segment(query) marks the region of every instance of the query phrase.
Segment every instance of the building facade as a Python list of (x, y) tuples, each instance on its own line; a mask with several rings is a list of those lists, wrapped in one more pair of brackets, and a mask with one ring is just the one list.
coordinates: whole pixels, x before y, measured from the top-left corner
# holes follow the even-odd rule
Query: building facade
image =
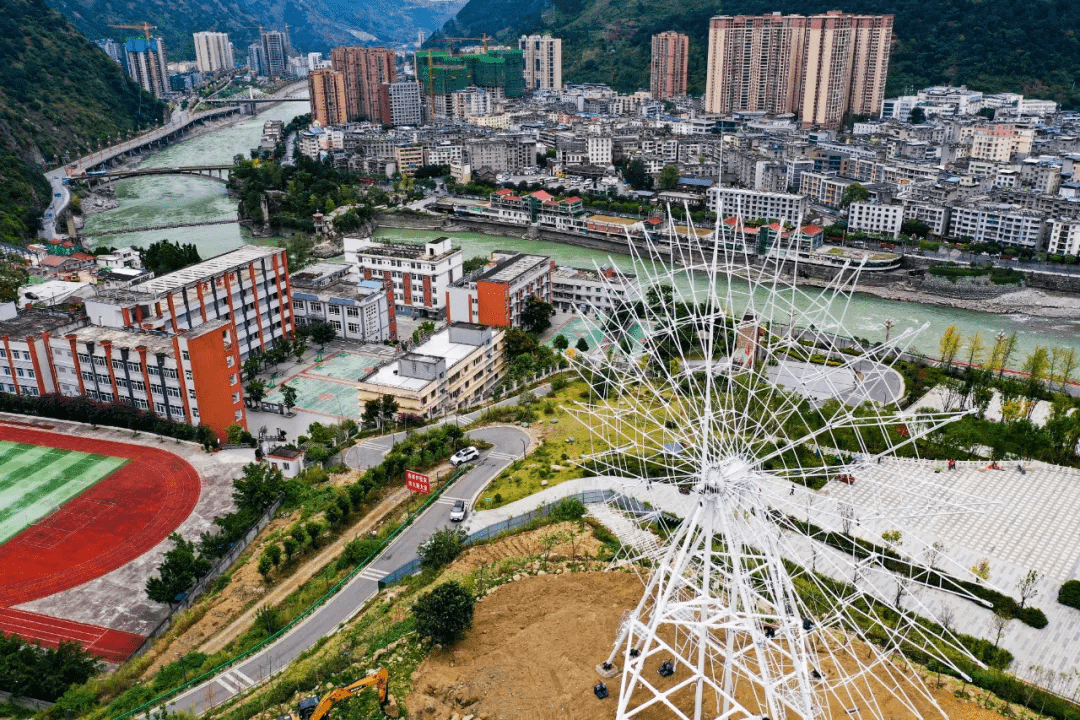
[(895, 238), (899, 235), (904, 218), (904, 207), (900, 205), (891, 205), (863, 202), (854, 202), (849, 205), (848, 231), (891, 235)]
[(479, 323), (490, 327), (522, 327), (522, 314), (530, 297), (536, 297), (546, 302), (551, 302), (551, 286), (552, 264), (548, 257), (500, 251), (494, 251), (490, 257), (494, 264), (484, 269), (476, 277), (464, 278), (446, 289), (447, 319), (451, 322)]
[(525, 89), (533, 91), (556, 90), (562, 89), (562, 72), (561, 39), (548, 36), (532, 35), (519, 38), (519, 49), (523, 52)]
[(892, 32), (893, 15), (865, 16), (832, 11), (822, 15), (805, 16), (773, 14), (761, 16), (720, 16), (712, 18), (710, 25), (705, 111), (711, 113), (729, 114), (736, 111), (759, 111), (771, 114), (798, 113), (804, 126), (838, 127), (845, 113), (876, 115), (881, 113)]
[(553, 271), (551, 277), (551, 303), (559, 310), (566, 312), (597, 313), (610, 314), (627, 303), (642, 299), (635, 275), (623, 273), (612, 266), (604, 266), (598, 271), (594, 270), (560, 266)]
[(366, 120), (379, 123), (384, 116), (381, 97), (383, 83), (396, 83), (396, 59), (393, 51), (383, 47), (370, 48), (342, 46), (334, 48), (331, 52), (332, 68), (344, 75), (348, 121)]
[(196, 66), (200, 72), (209, 73), (232, 70), (235, 66), (232, 44), (227, 33), (211, 32), (198, 32), (193, 34), (196, 57)]
[(392, 284), (383, 278), (351, 282), (346, 279), (350, 268), (342, 264), (318, 263), (292, 275), (292, 305), (297, 327), (320, 321), (332, 324), (339, 337), (356, 342), (381, 343), (397, 340), (395, 307)]
[(355, 269), (351, 277), (356, 280), (388, 280), (393, 284), (395, 312), (414, 316), (437, 317), (445, 315), (443, 297), (450, 284), (462, 277), (463, 252), (453, 247), (449, 238), (443, 237), (422, 245), (402, 243), (377, 243), (368, 238), (347, 238), (343, 240), (346, 264)]
[(380, 122), (385, 125), (400, 126), (418, 126), (423, 124), (422, 89), (420, 83), (413, 81), (383, 83), (380, 87)]
[(663, 99), (686, 96), (689, 38), (684, 34), (669, 31), (652, 36), (650, 72), (650, 95), (655, 99)]
[(168, 79), (166, 50), (162, 38), (129, 40), (125, 42), (124, 63), (130, 77), (145, 90), (159, 98), (164, 97), (170, 90)]
[(721, 214), (725, 217), (735, 216), (746, 220), (755, 218), (796, 220), (804, 215), (806, 208), (805, 196), (786, 193), (759, 191), (728, 187), (715, 186), (707, 189), (707, 201), (709, 210), (715, 214)]
[(283, 78), (287, 76), (288, 66), (288, 42), (285, 34), (279, 31), (262, 31), (261, 40), (265, 61), (264, 74), (269, 77)]
[(334, 125), (343, 125), (348, 121), (345, 79), (343, 73), (332, 70), (322, 69), (308, 72), (308, 87), (312, 117), (313, 121), (323, 127)]

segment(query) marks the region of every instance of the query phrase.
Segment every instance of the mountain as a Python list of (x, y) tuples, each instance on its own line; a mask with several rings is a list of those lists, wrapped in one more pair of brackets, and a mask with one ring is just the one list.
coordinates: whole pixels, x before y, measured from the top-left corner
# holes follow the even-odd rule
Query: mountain
[(326, 52), (336, 45), (377, 44), (396, 45), (415, 42), (418, 29), (429, 34), (450, 19), (464, 4), (465, 0), (251, 0), (142, 0), (137, 6), (129, 0), (48, 0), (50, 4), (73, 22), (76, 27), (92, 39), (108, 37), (118, 40), (139, 35), (138, 31), (110, 28), (109, 24), (135, 24), (146, 22), (157, 27), (155, 32), (164, 38), (169, 61), (194, 60), (193, 33), (206, 30), (228, 32), (238, 52), (243, 55), (247, 46), (259, 38), (259, 26), (283, 31), (287, 23), (293, 47), (300, 52)]
[[(623, 92), (649, 88), (648, 68), (652, 34), (673, 29), (690, 35), (689, 85), (691, 93), (702, 94), (705, 83), (709, 18), (715, 15), (764, 14), (778, 10), (786, 14), (812, 14), (838, 8), (850, 13), (895, 14), (895, 38), (887, 91), (891, 96), (934, 84), (965, 84), (974, 89), (996, 92), (1015, 92), (1056, 99), (1067, 107), (1080, 107), (1080, 89), (1076, 85), (1076, 69), (1080, 64), (1080, 4), (1069, 0), (863, 0), (732, 0), (722, 3), (711, 0), (521, 0), (470, 0), (442, 31), (448, 35), (475, 36), (485, 32), (507, 42), (526, 32), (548, 33), (563, 39), (563, 66), (564, 82), (607, 82)], [(428, 42), (437, 46), (440, 37), (435, 34)]]
[(116, 136), (161, 120), (165, 106), (130, 81), (119, 67), (42, 0), (4, 0), (0, 5), (0, 67), (7, 68), (0, 73), (0, 241), (19, 243), (33, 234), (52, 191), (42, 175), (42, 164), (54, 164), (66, 153), (81, 154), (100, 144), (115, 142)]

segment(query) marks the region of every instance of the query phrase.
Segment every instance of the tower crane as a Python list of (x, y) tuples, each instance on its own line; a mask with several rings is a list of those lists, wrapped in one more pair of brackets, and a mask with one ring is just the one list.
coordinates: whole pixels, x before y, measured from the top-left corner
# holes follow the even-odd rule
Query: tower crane
[(482, 37), (454, 37), (446, 36), (445, 39), (449, 42), (451, 55), (454, 55), (454, 41), (482, 41), (483, 52), (486, 54), (488, 49), (488, 41), (492, 39), (486, 33), (482, 33)]
[(147, 42), (149, 42), (151, 38), (151, 30), (156, 30), (158, 26), (153, 26), (146, 22), (135, 24), (109, 24), (109, 27), (120, 29), (129, 29), (140, 30), (144, 32)]

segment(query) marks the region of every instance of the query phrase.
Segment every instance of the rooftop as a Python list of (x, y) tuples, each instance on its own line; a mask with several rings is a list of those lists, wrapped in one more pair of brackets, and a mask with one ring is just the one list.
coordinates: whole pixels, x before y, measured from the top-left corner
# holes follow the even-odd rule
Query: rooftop
[[(403, 359), (413, 358), (418, 359), (422, 358), (431, 360), (444, 359), (446, 364), (446, 372), (449, 377), (453, 367), (474, 352), (485, 346), (450, 341), (450, 328), (445, 328), (438, 332)], [(419, 392), (429, 385), (440, 381), (408, 377), (398, 374), (400, 359), (381, 366), (377, 371), (363, 380), (363, 382), (415, 392)]]
[(65, 326), (81, 321), (78, 317), (70, 313), (40, 309), (30, 309), (19, 312), (17, 316), (9, 320), (0, 322), (0, 336), (9, 334), (12, 338), (23, 339), (30, 335), (39, 335), (43, 332), (52, 332)]
[(133, 286), (130, 290), (156, 296), (167, 293), (179, 288), (193, 284), (229, 270), (266, 258), (270, 258), (283, 251), (279, 248), (244, 245), (237, 249), (214, 257), (202, 262)]
[(549, 262), (549, 258), (545, 256), (520, 254), (516, 254), (499, 262), (493, 267), (476, 278), (476, 282), (483, 281), (501, 283), (509, 283), (538, 266), (545, 263)]
[(439, 242), (448, 238), (438, 238), (431, 243), (420, 244), (416, 243), (402, 243), (372, 242), (358, 246), (356, 250), (357, 254), (370, 255), (385, 257), (411, 259), (423, 259), (429, 261), (437, 261), (462, 252), (460, 248), (455, 248), (432, 255), (427, 255), (427, 245)]

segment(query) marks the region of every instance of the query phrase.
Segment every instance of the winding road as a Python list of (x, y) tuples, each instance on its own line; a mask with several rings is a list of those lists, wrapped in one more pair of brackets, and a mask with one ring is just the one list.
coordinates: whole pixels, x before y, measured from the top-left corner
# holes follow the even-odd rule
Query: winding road
[[(407, 528), (371, 563), (333, 597), (305, 620), (276, 642), (203, 683), (171, 699), (167, 706), (169, 712), (183, 711), (198, 715), (247, 690), (284, 668), (301, 653), (312, 646), (322, 637), (330, 634), (359, 611), (378, 590), (378, 580), (416, 557), (418, 547), (436, 530), (449, 525), (449, 514), (454, 500), (462, 499), (471, 504), (487, 484), (520, 455), (524, 443), (529, 443), (529, 435), (518, 428), (507, 426), (493, 426), (470, 431), (470, 437), (492, 443), (494, 447), (482, 453), (477, 463)], [(370, 466), (379, 463), (392, 445), (386, 442), (385, 449), (370, 447), (356, 459), (359, 466)]]

